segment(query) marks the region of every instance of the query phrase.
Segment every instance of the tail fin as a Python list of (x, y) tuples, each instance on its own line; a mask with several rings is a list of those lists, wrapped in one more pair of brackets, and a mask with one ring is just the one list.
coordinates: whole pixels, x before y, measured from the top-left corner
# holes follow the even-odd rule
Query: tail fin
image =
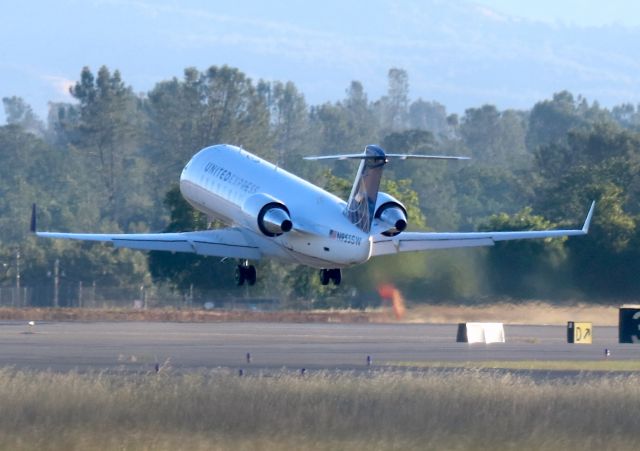
[(368, 145), (365, 149), (364, 158), (361, 160), (351, 193), (347, 203), (346, 214), (350, 221), (363, 231), (369, 233), (374, 215), (378, 192), (383, 171), (384, 166), (387, 161), (385, 153), (383, 149), (374, 145)]
[(367, 145), (363, 154), (346, 154), (304, 157), (308, 160), (334, 160), (357, 159), (361, 160), (351, 193), (347, 203), (346, 215), (352, 223), (365, 232), (369, 233), (374, 215), (378, 192), (384, 166), (389, 158), (406, 159), (465, 160), (469, 157), (455, 156), (396, 154), (386, 154), (381, 147), (374, 145)]

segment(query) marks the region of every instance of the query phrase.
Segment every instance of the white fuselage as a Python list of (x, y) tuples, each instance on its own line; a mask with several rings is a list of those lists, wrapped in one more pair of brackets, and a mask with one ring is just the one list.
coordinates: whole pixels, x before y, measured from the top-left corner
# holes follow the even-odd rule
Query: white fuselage
[[(319, 268), (341, 268), (365, 262), (371, 257), (372, 237), (352, 224), (344, 214), (346, 202), (316, 186), (256, 156), (237, 147), (228, 145), (217, 145), (200, 150), (185, 166), (180, 179), (181, 193), (190, 204), (207, 215), (250, 232), (251, 238), (270, 256)], [(272, 237), (262, 234), (257, 226), (257, 218), (249, 206), (265, 195), (280, 202), (288, 209), (293, 227), (291, 231)]]

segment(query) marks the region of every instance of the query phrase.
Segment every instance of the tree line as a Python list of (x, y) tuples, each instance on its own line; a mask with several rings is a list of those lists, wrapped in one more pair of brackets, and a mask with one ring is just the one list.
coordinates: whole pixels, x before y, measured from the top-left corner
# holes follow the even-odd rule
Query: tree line
[(342, 287), (320, 287), (314, 270), (267, 261), (259, 263), (260, 281), (253, 289), (257, 294), (271, 290), (294, 306), (303, 301), (316, 306), (360, 305), (380, 282), (394, 282), (412, 301), (471, 301), (494, 298), (608, 301), (638, 296), (640, 285), (634, 271), (640, 261), (640, 235), (636, 225), (640, 217), (640, 106), (625, 104), (608, 109), (564, 90), (534, 104), (530, 110), (501, 110), (490, 104), (468, 109), (461, 115), (448, 113), (445, 105), (424, 99), (409, 99), (409, 74), (398, 68), (389, 69), (387, 94), (370, 100), (361, 81), (351, 81), (342, 100), (311, 106), (293, 82), (251, 80), (239, 68), (214, 65), (205, 71), (187, 67), (182, 77), (159, 82), (147, 93), (135, 93), (116, 70), (83, 68), (70, 92), (75, 103), (50, 103), (48, 118), (42, 121), (20, 97), (3, 98), (7, 124), (0, 127), (0, 284), (14, 284), (19, 266), (22, 285), (48, 285), (56, 258), (66, 280), (101, 285), (167, 286), (177, 290), (233, 289), (233, 263), (193, 255), (117, 250), (102, 245), (33, 239), (28, 233), (30, 203), (38, 202), (40, 228), (49, 230), (111, 232), (182, 231), (218, 226), (189, 207), (180, 196), (176, 185), (182, 167), (197, 150), (216, 143), (237, 144), (341, 196), (347, 196), (357, 167), (351, 162), (320, 163), (304, 161), (302, 156), (361, 151), (366, 144), (377, 143), (390, 152), (417, 152), (472, 156), (472, 161), (388, 164), (382, 189), (402, 199), (408, 206), (410, 228), (455, 231), (580, 227), (592, 199), (598, 202), (589, 237), (502, 243), (491, 248), (442, 251), (383, 257), (346, 271)]

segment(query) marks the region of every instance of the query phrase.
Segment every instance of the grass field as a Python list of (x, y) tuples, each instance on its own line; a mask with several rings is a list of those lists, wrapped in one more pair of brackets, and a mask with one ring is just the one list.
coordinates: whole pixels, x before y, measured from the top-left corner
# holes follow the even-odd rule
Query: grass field
[(60, 374), (0, 369), (0, 450), (198, 450), (221, 449), (246, 450), (464, 450), (486, 450), (635, 449), (640, 438), (640, 375), (539, 382), (524, 376), (490, 374), (473, 370), (447, 372), (405, 373), (280, 375), (243, 377), (223, 372), (177, 375), (163, 369), (157, 374)]
[(439, 368), (482, 369), (530, 370), (539, 371), (571, 371), (594, 372), (640, 372), (640, 361), (634, 360), (606, 360), (572, 360), (568, 361), (554, 360), (528, 360), (470, 361), (466, 362), (448, 361), (427, 361), (405, 362), (385, 362), (385, 365), (394, 367), (421, 368)]
[(475, 305), (417, 305), (407, 311), (405, 321), (410, 322), (445, 323), (474, 322), (501, 322), (506, 324), (553, 325), (566, 325), (568, 321), (582, 322), (581, 321), (591, 322), (596, 326), (618, 326), (618, 305), (611, 306), (586, 304), (564, 305), (559, 305), (542, 302), (528, 302), (526, 303), (498, 303)]

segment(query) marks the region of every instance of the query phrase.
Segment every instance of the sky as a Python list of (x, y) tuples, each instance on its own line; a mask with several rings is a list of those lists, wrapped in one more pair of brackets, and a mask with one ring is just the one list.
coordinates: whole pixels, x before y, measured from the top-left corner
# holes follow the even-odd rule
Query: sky
[(524, 19), (552, 23), (556, 23), (586, 27), (600, 27), (608, 25), (617, 25), (631, 27), (640, 27), (640, 3), (636, 1), (622, 0), (612, 0), (608, 1), (596, 0), (545, 0), (529, 1), (507, 0), (480, 0), (476, 3), (487, 6), (503, 14)]
[(96, 72), (102, 65), (121, 71), (124, 81), (140, 93), (149, 92), (157, 82), (181, 76), (186, 67), (194, 66), (203, 71), (212, 65), (227, 64), (238, 68), (253, 79), (294, 81), (310, 105), (342, 99), (351, 80), (361, 80), (371, 101), (383, 96), (387, 88), (387, 72), (392, 66), (406, 69), (409, 75), (411, 99), (435, 100), (445, 105), (449, 112), (463, 113), (465, 109), (489, 103), (502, 108), (530, 109), (535, 103), (565, 89), (608, 107), (627, 102), (640, 104), (640, 1), (554, 0), (520, 1), (498, 0), (325, 0), (321, 2), (238, 0), (232, 2), (212, 0), (88, 0), (26, 1), (5, 3), (1, 8), (3, 20), (0, 29), (0, 97), (22, 96), (42, 118), (46, 117), (48, 102), (73, 101), (68, 92), (85, 65)]

